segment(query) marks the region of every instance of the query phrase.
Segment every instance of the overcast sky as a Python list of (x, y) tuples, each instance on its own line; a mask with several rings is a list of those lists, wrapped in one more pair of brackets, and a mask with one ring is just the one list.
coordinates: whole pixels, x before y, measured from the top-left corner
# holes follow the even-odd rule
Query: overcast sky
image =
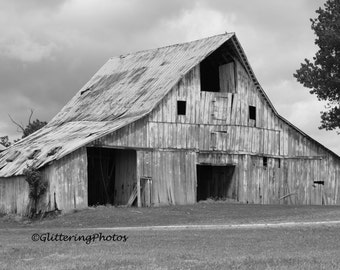
[(48, 122), (110, 57), (134, 51), (189, 41), (227, 32), (235, 32), (243, 47), (259, 81), (279, 113), (306, 133), (340, 155), (339, 135), (335, 132), (319, 130), (320, 120), (320, 112), (324, 109), (323, 105), (294, 79), (293, 74), (304, 58), (310, 58), (315, 54), (314, 35), (310, 27), (310, 18), (316, 17), (315, 10), (324, 4), (325, 0), (289, 0), (285, 1), (261, 0), (199, 0), (195, 1), (175, 0), (58, 0), (0, 0), (0, 136), (9, 135), (11, 140), (20, 137), (15, 126), (9, 121), (8, 114), (25, 125), (31, 108), (35, 109), (34, 117)]

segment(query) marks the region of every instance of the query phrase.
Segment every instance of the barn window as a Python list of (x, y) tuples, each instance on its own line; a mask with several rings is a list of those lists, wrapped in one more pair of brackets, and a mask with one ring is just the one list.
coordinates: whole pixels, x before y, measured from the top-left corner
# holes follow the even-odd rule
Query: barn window
[(249, 106), (249, 119), (251, 120), (255, 120), (256, 122), (256, 107), (254, 106)]
[(249, 106), (249, 116), (248, 125), (252, 127), (256, 127), (256, 107), (254, 106)]
[(314, 184), (323, 185), (324, 185), (324, 181), (314, 181)]
[(263, 157), (263, 166), (266, 167), (268, 166), (268, 158), (267, 157)]
[(220, 92), (220, 88), (219, 79), (220, 81), (219, 74), (219, 68), (217, 64), (210, 60), (208, 56), (200, 65), (200, 75), (201, 87), (201, 91), (216, 92)]
[(186, 115), (186, 101), (177, 101), (177, 115)]

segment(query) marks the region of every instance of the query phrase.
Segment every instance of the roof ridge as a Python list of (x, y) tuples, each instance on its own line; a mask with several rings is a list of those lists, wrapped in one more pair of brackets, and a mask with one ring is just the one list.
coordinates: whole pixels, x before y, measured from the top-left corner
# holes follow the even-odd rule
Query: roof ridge
[(175, 46), (188, 44), (193, 43), (200, 41), (206, 40), (214, 38), (219, 37), (230, 35), (230, 37), (234, 36), (235, 34), (235, 32), (226, 32), (224, 33), (215, 35), (203, 38), (201, 38), (185, 42), (172, 44), (159, 47), (152, 48), (148, 49), (140, 50), (133, 52), (128, 53), (119, 55), (120, 56), (113, 56), (109, 58), (109, 60), (114, 59), (120, 58), (124, 58), (128, 56), (146, 52), (155, 51), (171, 47), (175, 47)]

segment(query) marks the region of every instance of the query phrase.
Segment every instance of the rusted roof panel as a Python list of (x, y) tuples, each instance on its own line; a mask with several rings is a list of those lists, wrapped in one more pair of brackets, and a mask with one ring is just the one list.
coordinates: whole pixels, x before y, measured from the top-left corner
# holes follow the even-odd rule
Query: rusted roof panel
[[(7, 177), (21, 174), (28, 163), (40, 167), (54, 160), (58, 159), (88, 143), (139, 119), (149, 113), (187, 72), (233, 36), (235, 34), (223, 34), (187, 43), (173, 45), (156, 49), (143, 51), (111, 58), (47, 125), (40, 130), (23, 139), (0, 154), (0, 177)], [(21, 152), (11, 162), (7, 162), (8, 157), (13, 157), (14, 153)]]

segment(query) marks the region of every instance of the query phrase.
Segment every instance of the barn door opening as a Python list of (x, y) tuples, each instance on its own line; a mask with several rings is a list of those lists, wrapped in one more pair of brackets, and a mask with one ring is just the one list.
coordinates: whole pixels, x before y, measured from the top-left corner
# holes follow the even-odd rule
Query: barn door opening
[(232, 198), (232, 194), (231, 185), (234, 172), (235, 166), (231, 165), (223, 166), (199, 165), (197, 165), (197, 201), (204, 200), (210, 198), (215, 200), (220, 199)]
[(118, 205), (126, 205), (136, 185), (136, 151), (130, 150), (113, 149), (97, 147), (87, 147), (88, 163), (88, 205), (103, 205), (107, 204)]

